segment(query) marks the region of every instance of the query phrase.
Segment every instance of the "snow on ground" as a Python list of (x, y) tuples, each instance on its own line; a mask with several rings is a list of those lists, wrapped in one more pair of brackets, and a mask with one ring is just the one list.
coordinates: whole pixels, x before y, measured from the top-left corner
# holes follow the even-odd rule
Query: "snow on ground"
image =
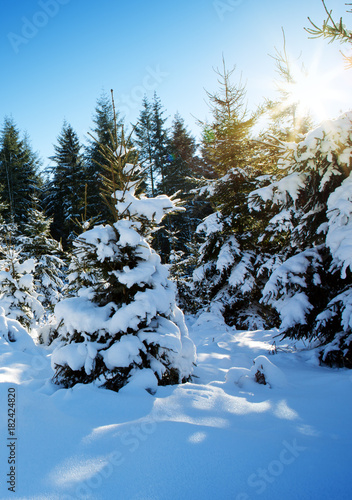
[[(29, 346), (24, 353), (16, 349), (16, 344), (0, 339), (0, 499), (51, 500), (93, 499), (98, 500), (197, 500), (203, 499), (237, 500), (262, 499), (278, 500), (351, 499), (349, 471), (351, 462), (352, 371), (319, 367), (314, 353), (275, 339), (276, 331), (238, 332), (222, 323), (215, 315), (204, 314), (199, 318), (187, 317), (190, 334), (197, 346), (198, 359), (193, 382), (178, 386), (160, 387), (154, 396), (136, 386), (125, 387), (119, 394), (92, 386), (77, 385), (72, 389), (61, 389), (51, 384), (50, 350)], [(16, 440), (8, 439), (8, 389), (16, 388)], [(8, 491), (9, 456), (15, 452), (16, 466), (16, 493)], [(262, 386), (254, 381), (257, 371), (264, 373), (267, 384)], [(278, 348), (277, 354), (271, 355), (274, 339)]]

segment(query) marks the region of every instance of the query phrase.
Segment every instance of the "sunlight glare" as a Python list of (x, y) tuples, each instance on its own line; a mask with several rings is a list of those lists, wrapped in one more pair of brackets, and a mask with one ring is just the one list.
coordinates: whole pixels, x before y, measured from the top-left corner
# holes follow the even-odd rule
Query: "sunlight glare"
[(340, 78), (342, 73), (341, 68), (338, 67), (327, 73), (320, 73), (317, 68), (313, 68), (309, 71), (305, 71), (300, 68), (295, 68), (293, 76), (293, 82), (283, 84), (281, 88), (287, 96), (285, 106), (295, 105), (297, 114), (300, 118), (309, 115), (320, 121), (330, 118), (329, 114), (329, 105), (334, 101), (339, 101), (342, 103), (347, 96), (342, 95), (341, 90), (338, 92), (334, 83)]

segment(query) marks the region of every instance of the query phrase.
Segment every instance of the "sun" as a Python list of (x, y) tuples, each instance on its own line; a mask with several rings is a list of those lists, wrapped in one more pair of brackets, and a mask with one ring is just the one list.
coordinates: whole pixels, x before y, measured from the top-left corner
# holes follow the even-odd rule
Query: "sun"
[(325, 105), (326, 99), (331, 92), (327, 82), (322, 78), (315, 74), (309, 74), (305, 75), (299, 75), (299, 78), (293, 83), (287, 84), (286, 92), (288, 93), (287, 105), (296, 105), (296, 108), (298, 116), (302, 117), (308, 114), (313, 114), (323, 120), (326, 116)]
[(337, 91), (335, 84), (341, 76), (341, 69), (338, 67), (328, 72), (320, 72), (317, 67), (312, 66), (309, 70), (298, 67), (293, 68), (290, 82), (285, 82), (280, 85), (280, 89), (285, 96), (284, 107), (288, 107), (295, 106), (295, 110), (298, 120), (306, 116), (310, 116), (315, 120), (320, 122), (329, 118), (331, 105), (333, 101), (341, 101), (342, 96), (341, 91)]

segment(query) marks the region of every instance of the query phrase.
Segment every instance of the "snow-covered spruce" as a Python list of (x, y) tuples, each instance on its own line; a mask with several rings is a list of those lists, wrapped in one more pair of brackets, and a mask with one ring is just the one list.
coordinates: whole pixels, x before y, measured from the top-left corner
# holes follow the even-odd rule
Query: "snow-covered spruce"
[(280, 315), (282, 331), (287, 335), (296, 338), (303, 337), (318, 338), (321, 343), (326, 345), (321, 355), (322, 362), (333, 365), (352, 367), (352, 345), (350, 312), (352, 264), (351, 252), (352, 244), (352, 112), (332, 121), (327, 121), (307, 134), (301, 142), (287, 144), (279, 164), (283, 174), (281, 179), (253, 191), (249, 196), (249, 206), (254, 211), (276, 206), (278, 212), (272, 219), (267, 229), (275, 237), (282, 231), (289, 231), (289, 237), (282, 251), (282, 264), (273, 270), (263, 291), (263, 302), (276, 309)]
[[(313, 297), (313, 286), (315, 297), (319, 293), (319, 289), (321, 285), (320, 269), (322, 265), (322, 258), (319, 252), (320, 248), (316, 247), (296, 254), (285, 260), (282, 264), (271, 270), (271, 274), (262, 292), (263, 297), (262, 302), (275, 308), (280, 315), (281, 323), (280, 328), (283, 332), (293, 328), (297, 329), (297, 325), (305, 325), (307, 322), (307, 318), (313, 306), (310, 302), (306, 292), (310, 284), (310, 296)], [(299, 336), (297, 330), (295, 335)]]
[(165, 214), (177, 209), (176, 202), (164, 195), (149, 199), (143, 196), (136, 196), (136, 183), (131, 181), (131, 174), (134, 170), (133, 165), (126, 163), (124, 167), (124, 189), (116, 190), (113, 197), (117, 216), (116, 222), (110, 225), (99, 225), (83, 233), (75, 242), (75, 259), (71, 267), (70, 286), (76, 289), (75, 295), (56, 304), (55, 313), (59, 326), (56, 333), (58, 343), (52, 355), (52, 366), (55, 371), (54, 382), (68, 388), (77, 383), (93, 383), (117, 391), (133, 380), (151, 392), (155, 392), (157, 385), (175, 384), (187, 381), (191, 376), (195, 360), (195, 346), (189, 338), (182, 311), (176, 305), (176, 288), (168, 278), (168, 271), (149, 244), (150, 236), (154, 225), (160, 223)]
[[(352, 266), (352, 113), (346, 113), (336, 120), (326, 122), (310, 132), (298, 143), (281, 143), (281, 155), (276, 170), (270, 175), (254, 177), (252, 170), (243, 170), (240, 198), (234, 182), (232, 211), (222, 209), (207, 218), (199, 227), (205, 238), (200, 250), (198, 266), (193, 275), (193, 292), (210, 311), (214, 308), (220, 309), (226, 322), (239, 328), (260, 328), (266, 325), (277, 326), (286, 337), (316, 339), (324, 348), (321, 357), (322, 362), (333, 365), (352, 366), (352, 351), (350, 314)], [(217, 190), (231, 181), (231, 175), (217, 181)]]
[(7, 345), (9, 344), (17, 350), (22, 351), (34, 351), (35, 347), (34, 341), (29, 333), (20, 322), (15, 319), (11, 319), (7, 316), (6, 316), (4, 308), (0, 306), (0, 345), (4, 343)]
[(321, 351), (320, 358), (322, 362), (330, 366), (344, 366), (352, 369), (352, 287), (351, 286), (330, 301), (324, 311), (317, 316), (314, 333), (321, 336), (325, 339), (324, 349)]
[(34, 258), (36, 263), (33, 272), (33, 277), (35, 286), (38, 293), (38, 298), (45, 310), (47, 317), (53, 310), (54, 306), (62, 297), (62, 293), (64, 286), (64, 282), (63, 271), (65, 264), (61, 257), (63, 256), (61, 244), (52, 238), (50, 234), (50, 227), (53, 220), (44, 216), (43, 212), (35, 208), (30, 208), (27, 213), (27, 221), (23, 226), (23, 234), (18, 237), (22, 255), (30, 259)]
[(20, 252), (20, 247), (4, 247), (0, 268), (0, 306), (4, 312), (6, 318), (17, 321), (29, 330), (36, 327), (44, 313), (44, 308), (39, 300), (34, 281), (33, 275), (36, 265), (35, 259), (23, 259)]
[(221, 311), (227, 323), (245, 329), (253, 329), (268, 327), (268, 320), (263, 313), (263, 308), (259, 301), (260, 297), (258, 271), (262, 263), (262, 257), (252, 250), (243, 248), (242, 234), (233, 231), (231, 217), (224, 217), (221, 212), (217, 212), (207, 217), (197, 228), (197, 232), (204, 237), (204, 242), (200, 247), (198, 265), (193, 274), (192, 290), (198, 298), (200, 306), (211, 312), (214, 308)]

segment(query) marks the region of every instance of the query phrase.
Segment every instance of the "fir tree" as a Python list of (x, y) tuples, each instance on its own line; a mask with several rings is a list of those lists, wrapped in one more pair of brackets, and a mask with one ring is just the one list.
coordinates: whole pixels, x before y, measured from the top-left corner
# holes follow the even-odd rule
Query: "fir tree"
[[(153, 100), (151, 104), (145, 96), (143, 103), (143, 108), (140, 115), (140, 119), (135, 129), (136, 141), (139, 155), (146, 173), (149, 177), (149, 182), (147, 182), (147, 187), (149, 184), (152, 197), (157, 193), (167, 193), (166, 177), (170, 161), (170, 148), (169, 144), (168, 131), (165, 126), (166, 119), (164, 116), (164, 111), (159, 97), (154, 93)], [(172, 229), (170, 224), (170, 220), (167, 216), (166, 222), (166, 226), (159, 229), (154, 239), (154, 246), (160, 254), (164, 262), (167, 261), (171, 250)]]
[(210, 207), (209, 203), (203, 198), (195, 194), (194, 190), (197, 186), (196, 178), (201, 176), (202, 172), (202, 164), (201, 160), (197, 154), (197, 145), (194, 137), (190, 134), (185, 125), (184, 121), (179, 114), (176, 114), (170, 131), (169, 148), (169, 163), (165, 173), (165, 177), (164, 182), (167, 195), (173, 195), (177, 192), (186, 211), (174, 214), (169, 217), (169, 227), (175, 236), (172, 242), (172, 249), (174, 257), (178, 254), (183, 256), (183, 258), (188, 258), (191, 252), (190, 247), (191, 242), (195, 229), (204, 217), (209, 214)]
[(39, 161), (36, 154), (31, 150), (28, 140), (21, 140), (17, 129), (12, 119), (6, 118), (4, 124), (0, 139), (0, 171), (2, 200), (5, 205), (3, 212), (3, 216), (7, 222), (13, 222), (19, 224), (23, 224), (28, 209), (31, 205), (31, 199), (33, 195), (37, 193), (40, 183), (40, 179), (38, 173)]
[(108, 225), (98, 225), (82, 234), (75, 242), (75, 253), (70, 280), (75, 293), (57, 305), (55, 311), (59, 325), (57, 330), (58, 346), (53, 353), (52, 361), (55, 372), (54, 381), (69, 388), (77, 382), (85, 383), (94, 382), (98, 385), (117, 391), (129, 382), (134, 382), (153, 392), (158, 384), (162, 385), (182, 382), (190, 377), (194, 360), (194, 346), (188, 336), (182, 313), (176, 306), (174, 285), (167, 278), (167, 271), (160, 261), (160, 257), (152, 250), (149, 243), (155, 225), (160, 223), (165, 214), (176, 209), (175, 203), (166, 196), (149, 199), (143, 196), (136, 196), (138, 167), (135, 162), (134, 153), (128, 150), (122, 134), (121, 141), (115, 132), (112, 147), (103, 144), (99, 147), (106, 166), (112, 174), (104, 179), (104, 186), (112, 193), (112, 213), (115, 222)]
[(166, 118), (164, 116), (164, 111), (159, 97), (154, 93), (153, 101), (150, 103), (145, 95), (143, 102), (143, 109), (141, 110), (139, 119), (135, 128), (136, 143), (138, 150), (139, 159), (144, 167), (149, 178), (150, 191), (153, 197), (157, 193), (165, 193), (167, 188), (165, 182), (166, 174), (169, 163), (170, 156), (168, 131), (165, 126)]
[(81, 147), (77, 134), (69, 124), (65, 122), (61, 132), (57, 140), (58, 144), (54, 146), (55, 150), (55, 154), (50, 159), (56, 163), (50, 170), (52, 178), (48, 183), (46, 187), (45, 199), (46, 211), (53, 219), (51, 230), (55, 239), (62, 242), (63, 247), (67, 248), (75, 230), (75, 219), (80, 218), (84, 211), (84, 201), (85, 187), (84, 182), (85, 168), (80, 151)]
[(205, 160), (220, 176), (225, 174), (235, 167), (245, 167), (249, 162), (251, 149), (250, 144), (250, 131), (255, 122), (255, 115), (249, 117), (245, 103), (246, 90), (244, 85), (240, 82), (236, 85), (231, 82), (231, 78), (235, 68), (228, 70), (223, 59), (223, 70), (216, 69), (216, 72), (219, 77), (218, 81), (219, 85), (219, 91), (215, 93), (211, 93), (207, 91), (207, 95), (212, 116), (212, 123), (199, 122), (203, 129), (203, 137), (202, 152)]
[[(244, 327), (261, 327), (266, 324), (261, 317), (260, 294), (254, 278), (259, 262), (255, 249), (256, 238), (263, 224), (259, 217), (253, 217), (247, 205), (247, 196), (257, 185), (262, 172), (255, 142), (251, 139), (251, 129), (255, 122), (255, 115), (248, 117), (244, 103), (245, 89), (241, 84), (235, 86), (231, 82), (231, 76), (234, 70), (228, 71), (224, 61), (222, 72), (218, 70), (220, 88), (219, 92), (212, 94), (208, 92), (213, 118), (212, 124), (203, 124), (206, 141), (203, 134), (203, 155), (220, 177), (208, 182), (209, 199), (215, 212), (206, 218), (203, 224), (199, 226), (197, 232), (202, 239), (198, 259), (190, 292), (199, 302), (209, 307), (215, 304), (221, 311), (229, 323)], [(248, 301), (252, 304), (251, 313), (247, 315)]]
[(52, 222), (51, 218), (46, 217), (44, 213), (39, 208), (37, 201), (34, 199), (32, 208), (28, 210), (27, 221), (23, 228), (23, 233), (18, 238), (21, 248), (21, 255), (25, 256), (30, 259), (35, 259), (36, 264), (33, 273), (34, 282), (38, 293), (38, 299), (41, 302), (47, 313), (51, 313), (57, 302), (61, 299), (64, 286), (64, 278), (63, 274), (65, 266), (63, 250), (59, 242), (52, 238), (50, 230)]
[[(275, 85), (279, 96), (274, 100), (267, 99), (264, 106), (261, 110), (263, 114), (267, 113), (269, 120), (269, 124), (261, 135), (262, 140), (270, 147), (271, 142), (277, 146), (279, 141), (294, 142), (299, 142), (302, 138), (313, 126), (313, 121), (307, 109), (303, 109), (300, 104), (299, 99), (295, 94), (295, 90), (299, 84), (299, 79), (304, 79), (307, 73), (303, 63), (299, 66), (298, 61), (292, 62), (287, 53), (285, 35), (283, 31), (283, 46), (282, 50), (276, 49), (273, 58), (278, 76)], [(278, 160), (277, 149), (274, 145), (270, 150), (270, 156), (274, 165)]]
[(196, 176), (200, 169), (200, 159), (197, 155), (197, 145), (194, 137), (188, 132), (183, 119), (178, 113), (174, 118), (170, 132), (170, 136), (168, 150), (169, 154), (168, 158), (169, 164), (165, 172), (164, 180), (165, 184), (165, 194), (171, 195), (178, 191), (187, 192), (191, 190), (195, 185), (194, 180), (192, 183), (192, 177)]
[(158, 186), (157, 192), (166, 194), (167, 190), (166, 183), (166, 174), (169, 164), (169, 144), (168, 131), (165, 125), (167, 118), (163, 116), (164, 112), (160, 99), (155, 92), (152, 104), (152, 125), (153, 123), (152, 133), (153, 155), (155, 170), (159, 177), (157, 186)]
[[(327, 17), (323, 22), (322, 28), (320, 27), (313, 22), (308, 16), (308, 18), (311, 24), (309, 28), (306, 28), (306, 30), (311, 36), (311, 38), (317, 38), (321, 37), (325, 38), (330, 39), (331, 42), (336, 40), (342, 43), (352, 43), (352, 31), (346, 27), (344, 23), (342, 17), (337, 23), (334, 19), (332, 14), (332, 10), (328, 10), (324, 1), (322, 1)], [(352, 68), (352, 56), (350, 56), (343, 54), (347, 64), (348, 68)], [(347, 12), (351, 13), (351, 9)], [(351, 5), (350, 3), (345, 5)]]
[(21, 255), (21, 248), (13, 245), (8, 245), (2, 249), (2, 258), (0, 268), (0, 309), (7, 318), (18, 321), (22, 325), (29, 331), (37, 326), (44, 313), (42, 305), (38, 299), (38, 293), (36, 289), (33, 275), (36, 264), (35, 258), (28, 259)]
[(256, 122), (257, 116), (256, 112), (249, 117), (245, 104), (246, 89), (241, 83), (236, 85), (231, 82), (231, 77), (235, 69), (228, 70), (223, 60), (223, 71), (217, 70), (219, 77), (219, 92), (213, 93), (207, 92), (213, 119), (211, 124), (199, 122), (203, 125), (203, 138), (202, 151), (205, 161), (209, 163), (216, 173), (219, 181), (209, 182), (210, 197), (214, 208), (222, 212), (225, 217), (231, 215), (242, 203), (234, 193), (246, 193), (246, 182), (249, 177), (254, 177), (264, 172), (261, 158), (257, 153), (257, 142), (253, 140), (252, 129)]
[(275, 309), (280, 316), (280, 328), (285, 335), (294, 338), (317, 338), (322, 344), (329, 343), (322, 356), (322, 361), (331, 363), (335, 359), (341, 365), (351, 365), (350, 327), (351, 267), (349, 248), (351, 184), (351, 165), (352, 145), (351, 141), (352, 117), (348, 112), (337, 120), (326, 122), (308, 134), (298, 143), (288, 144), (280, 162), (280, 167), (285, 175), (277, 181), (268, 184), (250, 194), (249, 203), (254, 211), (267, 210), (272, 205), (277, 206), (277, 212), (266, 229), (275, 240), (282, 231), (288, 235), (274, 266), (267, 263), (269, 271), (268, 280), (263, 289), (261, 302)]
[(143, 166), (149, 179), (147, 183), (152, 197), (154, 197), (156, 188), (155, 183), (155, 163), (153, 159), (153, 149), (154, 151), (152, 140), (152, 124), (153, 120), (152, 115), (151, 106), (146, 96), (144, 96), (143, 103), (143, 107), (140, 113), (139, 118), (134, 130), (136, 138), (135, 140), (138, 151), (138, 157), (140, 162)]
[(248, 197), (250, 193), (258, 184), (258, 172), (250, 167), (240, 169), (233, 169), (231, 173), (218, 180), (215, 187), (218, 197), (223, 188), (227, 194), (227, 183), (230, 175), (233, 188), (233, 199), (230, 207), (224, 203), (223, 210), (219, 210), (207, 217), (197, 228), (197, 233), (200, 243), (198, 260), (188, 294), (196, 298), (201, 307), (214, 308), (221, 312), (227, 323), (243, 329), (272, 327), (276, 320), (274, 312), (266, 310), (260, 302), (262, 286), (266, 276), (265, 263), (271, 256), (266, 240), (258, 244), (264, 230), (266, 217), (252, 213), (248, 205)]
[[(104, 159), (101, 152), (101, 145), (113, 148), (114, 135), (115, 131), (114, 116), (114, 110), (107, 94), (103, 93), (98, 100), (93, 121), (95, 125), (90, 136), (90, 142), (85, 155), (87, 164), (86, 176), (87, 188), (87, 220), (93, 218), (98, 219), (102, 222), (111, 221), (111, 214), (109, 210), (102, 200), (101, 196), (101, 192), (103, 188), (103, 182), (102, 175), (108, 175), (104, 169)], [(119, 131), (122, 124), (122, 119), (120, 119), (117, 111), (116, 122)]]

